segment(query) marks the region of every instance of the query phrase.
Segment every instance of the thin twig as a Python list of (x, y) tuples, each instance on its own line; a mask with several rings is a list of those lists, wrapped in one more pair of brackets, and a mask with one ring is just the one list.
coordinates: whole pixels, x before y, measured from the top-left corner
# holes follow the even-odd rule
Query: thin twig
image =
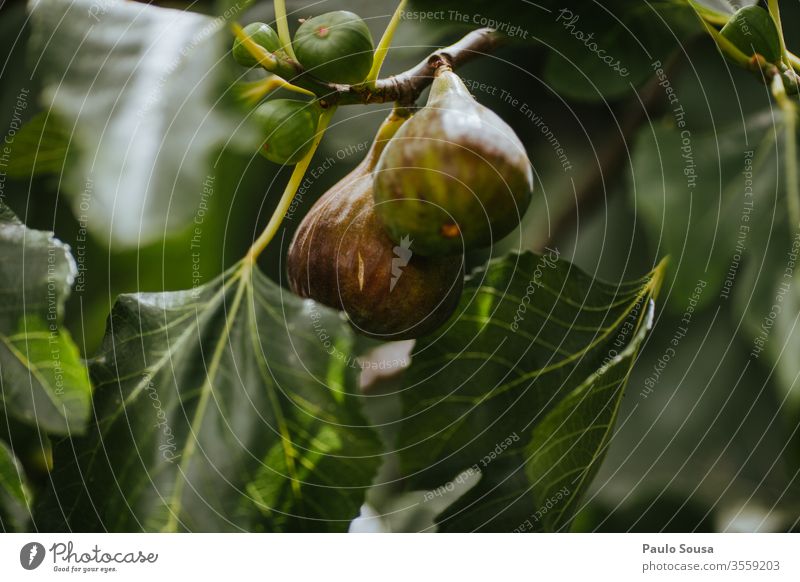
[(388, 53), (388, 51), (406, 6), (408, 0), (401, 0), (395, 10), (385, 31), (375, 50), (373, 64), (366, 79), (367, 83), (376, 81), (379, 77), (382, 66)]
[(304, 157), (297, 163), (277, 207), (264, 230), (251, 246), (245, 258), (246, 262), (253, 264), (269, 243), (277, 232), (294, 197), (305, 175), (307, 169), (335, 111), (335, 107), (331, 107), (323, 112), (320, 118), (317, 133), (311, 147)]
[(248, 39), (239, 26), (233, 25), (234, 32), (263, 68), (282, 77), (292, 84), (313, 92), (329, 104), (336, 105), (397, 102), (401, 106), (411, 106), (427, 86), (432, 83), (436, 69), (443, 64), (447, 64), (454, 69), (470, 61), (495, 49), (505, 37), (492, 28), (482, 28), (471, 32), (453, 45), (435, 51), (414, 67), (398, 75), (353, 85), (326, 83), (305, 71), (299, 63), (278, 53), (271, 54)]

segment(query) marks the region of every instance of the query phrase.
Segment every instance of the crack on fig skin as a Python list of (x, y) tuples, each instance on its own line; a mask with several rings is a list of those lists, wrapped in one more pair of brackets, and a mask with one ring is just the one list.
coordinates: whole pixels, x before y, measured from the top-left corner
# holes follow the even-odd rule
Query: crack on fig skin
[(319, 38), (324, 38), (328, 35), (329, 31), (328, 27), (323, 26), (317, 29), (316, 33)]
[(364, 260), (359, 250), (358, 255), (358, 271), (357, 275), (359, 284), (359, 290), (363, 291), (364, 286), (365, 270)]

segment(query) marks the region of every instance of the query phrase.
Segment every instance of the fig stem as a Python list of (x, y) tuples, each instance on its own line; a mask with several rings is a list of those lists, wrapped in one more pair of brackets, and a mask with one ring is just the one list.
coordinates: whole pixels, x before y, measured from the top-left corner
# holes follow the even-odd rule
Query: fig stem
[(791, 61), (789, 57), (784, 37), (781, 18), (779, 5), (777, 0), (768, 0), (768, 9), (777, 29), (779, 39), (781, 54), (781, 60), (787, 67), (791, 67)]
[(282, 44), (283, 49), (292, 60), (297, 61), (296, 57), (293, 50), (290, 33), (289, 29), (285, 4), (285, 0), (274, 0), (273, 4), (276, 22), (278, 36)]
[(272, 74), (258, 81), (242, 83), (238, 84), (239, 90), (239, 97), (249, 104), (254, 105), (260, 101), (263, 97), (275, 89), (282, 88), (302, 94), (314, 97), (314, 93), (305, 89), (293, 85), (277, 75)]
[(725, 14), (720, 13), (715, 10), (710, 9), (694, 0), (687, 0), (687, 3), (693, 8), (695, 12), (703, 21), (716, 26), (724, 26), (730, 18)]
[(277, 206), (261, 235), (256, 240), (249, 249), (244, 261), (254, 265), (259, 256), (271, 241), (278, 230), (292, 202), (326, 130), (337, 107), (331, 107), (324, 110), (320, 116), (318, 128), (314, 141), (309, 151), (296, 165)]
[(376, 133), (375, 139), (375, 143), (384, 145), (394, 136), (397, 131), (411, 116), (410, 110), (399, 106), (395, 106), (385, 120), (384, 120)]
[(772, 93), (783, 114), (784, 132), (785, 140), (784, 149), (788, 211), (790, 224), (792, 231), (800, 227), (800, 172), (798, 168), (796, 132), (798, 111), (796, 105), (786, 92), (783, 77), (779, 75), (775, 75), (772, 80)]
[(800, 57), (790, 52), (788, 52), (788, 56), (791, 66), (796, 70), (794, 71), (800, 72)]
[(407, 4), (407, 0), (401, 0), (392, 16), (390, 21), (386, 28), (380, 41), (375, 49), (373, 63), (369, 73), (364, 83), (372, 84), (378, 79), (383, 64), (385, 60), (399, 23), (401, 17)]

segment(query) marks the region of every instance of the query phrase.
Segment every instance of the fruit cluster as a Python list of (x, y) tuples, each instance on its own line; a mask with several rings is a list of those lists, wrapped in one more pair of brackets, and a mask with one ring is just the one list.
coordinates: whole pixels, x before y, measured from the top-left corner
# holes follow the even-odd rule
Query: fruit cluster
[[(354, 13), (346, 11), (335, 11), (305, 20), (297, 30), (292, 41), (292, 51), (306, 72), (323, 81), (331, 83), (352, 84), (362, 82), (367, 76), (372, 66), (374, 50), (373, 41), (369, 30), (363, 20)], [(262, 155), (271, 161), (282, 164), (294, 164), (304, 157), (311, 147), (316, 134), (321, 109), (318, 102), (287, 99), (273, 99), (260, 104), (253, 113), (253, 119), (265, 138), (260, 150)], [(244, 27), (244, 34), (257, 45), (285, 59), (288, 55), (274, 29), (265, 23), (255, 22)], [(238, 37), (233, 44), (233, 56), (238, 63), (247, 67), (254, 67), (260, 64)]]
[[(478, 103), (444, 60), (437, 67), (427, 104), (414, 114), (396, 107), (381, 127), (372, 146), (361, 164), (320, 198), (301, 222), (288, 252), (288, 280), (294, 292), (345, 312), (354, 328), (365, 335), (386, 340), (417, 338), (432, 333), (451, 317), (458, 304), (463, 286), (465, 253), (489, 246), (511, 232), (518, 224), (529, 203), (533, 187), (532, 169), (524, 147), (512, 129), (495, 113)], [(293, 40), (294, 55), (307, 72), (330, 83), (359, 83), (365, 79), (372, 65), (372, 40), (362, 20), (350, 12), (335, 12), (307, 20), (300, 26)], [(295, 163), (308, 152), (320, 113), (319, 104), (275, 99), (260, 105), (255, 116), (268, 133), (261, 153), (277, 163)], [(252, 39), (272, 53), (281, 50), (275, 32), (259, 23), (244, 30)], [(250, 54), (237, 44), (233, 53), (242, 65), (253, 66)]]

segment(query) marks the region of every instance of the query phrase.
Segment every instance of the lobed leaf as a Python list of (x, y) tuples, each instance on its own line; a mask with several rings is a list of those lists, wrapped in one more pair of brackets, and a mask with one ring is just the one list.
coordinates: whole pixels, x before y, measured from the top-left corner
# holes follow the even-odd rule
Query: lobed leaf
[(469, 276), (460, 307), (449, 328), (438, 336), (418, 342), (403, 390), (404, 418), (398, 444), (401, 467), (408, 488), (437, 490), (463, 471), (481, 476), (479, 482), (437, 518), (440, 531), (518, 531), (564, 485), (570, 491), (556, 517), (530, 524), (529, 529), (566, 529), (574, 515), (575, 505), (603, 456), (630, 367), (650, 325), (653, 307), (651, 299), (661, 282), (663, 264), (644, 280), (614, 285), (594, 280), (552, 252), (547, 257), (527, 253), (496, 260)]
[(361, 416), (355, 368), (349, 359), (355, 340), (346, 323), (333, 311), (291, 295), (243, 262), (213, 282), (193, 290), (120, 296), (112, 312), (102, 350), (90, 369), (96, 386), (95, 419), (89, 435), (56, 446), (54, 484), (40, 513), (42, 529), (91, 531), (344, 531), (357, 513), (379, 463), (380, 442)]
[(26, 423), (39, 427), (46, 432), (65, 434), (82, 432), (90, 411), (91, 385), (77, 347), (62, 325), (63, 308), (76, 274), (76, 267), (68, 246), (47, 233), (26, 228), (9, 209), (0, 203), (0, 315), (0, 402), (10, 415)]
[[(800, 347), (800, 297), (796, 284), (797, 270), (795, 264), (800, 242), (796, 229), (790, 227), (787, 218), (787, 185), (784, 173), (784, 122), (779, 112), (763, 111), (748, 115), (744, 124), (736, 123), (716, 130), (695, 134), (685, 142), (679, 129), (665, 128), (644, 131), (638, 138), (634, 149), (631, 194), (647, 227), (645, 231), (653, 242), (674, 256), (681, 269), (676, 270), (673, 290), (676, 298), (690, 297), (699, 279), (706, 281), (709, 289), (697, 302), (702, 307), (731, 303), (737, 327), (741, 322), (751, 360), (775, 366), (775, 378), (790, 406), (783, 408), (794, 418), (800, 409), (800, 392), (796, 385), (800, 364), (794, 354)], [(690, 168), (693, 179), (688, 183), (684, 168)]]

